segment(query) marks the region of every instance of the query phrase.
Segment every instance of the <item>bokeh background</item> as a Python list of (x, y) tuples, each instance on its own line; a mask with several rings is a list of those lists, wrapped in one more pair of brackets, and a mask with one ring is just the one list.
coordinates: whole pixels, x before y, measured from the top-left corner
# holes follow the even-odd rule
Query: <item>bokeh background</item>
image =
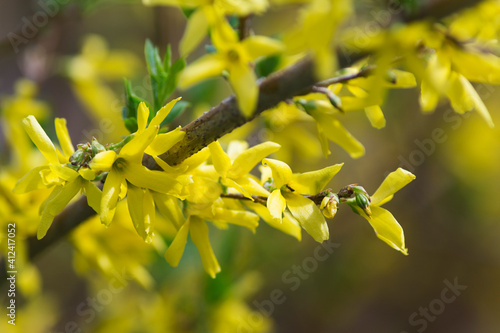
[[(305, 234), (300, 242), (262, 223), (255, 234), (238, 228), (222, 231), (211, 227), (212, 244), (223, 270), (214, 281), (205, 275), (196, 248), (190, 243), (178, 268), (171, 268), (155, 250), (142, 242), (132, 229), (122, 226), (105, 229), (95, 218), (38, 257), (35, 264), (40, 273), (41, 287), (35, 296), (19, 296), (18, 320), (35, 332), (251, 332), (366, 332), (458, 332), (500, 332), (500, 220), (500, 129), (490, 129), (475, 112), (461, 116), (453, 113), (445, 101), (434, 114), (424, 115), (419, 111), (417, 89), (391, 91), (383, 107), (388, 125), (382, 130), (373, 129), (362, 113), (350, 113), (341, 121), (366, 146), (366, 155), (354, 161), (338, 146), (331, 145), (332, 155), (327, 159), (318, 156), (319, 144), (289, 151), (288, 157), (295, 172), (303, 172), (342, 162), (346, 164), (330, 185), (334, 190), (351, 183), (359, 183), (372, 193), (388, 173), (401, 166), (416, 174), (416, 180), (399, 192), (385, 207), (393, 213), (404, 228), (410, 255), (405, 257), (377, 239), (368, 223), (344, 206), (330, 223), (330, 254)], [(39, 1), (16, 1), (0, 0), (0, 98), (14, 95), (15, 82), (21, 78), (33, 79), (39, 86), (38, 98), (49, 105), (50, 113), (43, 122), (48, 133), (54, 134), (53, 117), (66, 117), (74, 143), (87, 141), (91, 135), (119, 136), (119, 124), (110, 132), (98, 112), (109, 112), (109, 119), (115, 119), (123, 103), (123, 76), (127, 76), (137, 90), (147, 96), (148, 88), (143, 52), (146, 37), (163, 50), (169, 42), (177, 59), (177, 46), (185, 25), (181, 10), (169, 7), (145, 7), (137, 1), (68, 1), (15, 53), (7, 37), (10, 32), (18, 33), (23, 27), (23, 17), (30, 18), (41, 9)], [(127, 57), (129, 66), (116, 66), (114, 59), (98, 68), (105, 74), (95, 80), (112, 94), (94, 104), (84, 101), (78, 90), (80, 76), (91, 75), (82, 67), (71, 68), (90, 35), (95, 45), (89, 47), (88, 56), (102, 52)], [(85, 253), (85, 237), (98, 232), (102, 243), (118, 260), (143, 262), (145, 271), (121, 284), (114, 274), (103, 274), (98, 251)], [(201, 84), (190, 91), (179, 93), (193, 105), (176, 122), (183, 125), (230, 94), (230, 90), (222, 78)], [(292, 6), (252, 20), (255, 31), (275, 34), (294, 20), (295, 10)], [(275, 133), (261, 128), (267, 123), (257, 120), (232, 137), (249, 133), (250, 143), (278, 138), (285, 127), (270, 123)], [(500, 124), (500, 98), (496, 86), (477, 87), (496, 124)], [(9, 148), (3, 131), (0, 136), (0, 157), (4, 166), (9, 160)], [(367, 16), (381, 4), (364, 1), (357, 6)], [(105, 293), (112, 283), (122, 287), (117, 293)], [(99, 296), (101, 300), (92, 313), (89, 301)], [(455, 293), (444, 290), (457, 283), (463, 287)], [(1, 286), (2, 309), (6, 301), (5, 285)], [(204, 51), (202, 47), (187, 59), (192, 60)], [(6, 326), (4, 317), (0, 326), (14, 332), (17, 328)], [(114, 233), (117, 227), (126, 230)]]

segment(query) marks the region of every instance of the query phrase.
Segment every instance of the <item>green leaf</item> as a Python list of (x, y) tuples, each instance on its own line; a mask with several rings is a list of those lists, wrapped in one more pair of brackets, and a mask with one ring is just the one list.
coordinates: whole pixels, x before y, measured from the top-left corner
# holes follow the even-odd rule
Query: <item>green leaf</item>
[(185, 68), (186, 64), (185, 59), (182, 57), (177, 60), (174, 63), (170, 68), (168, 75), (167, 80), (165, 84), (165, 89), (164, 93), (165, 95), (164, 99), (166, 100), (173, 92), (177, 86), (179, 74)]
[(273, 55), (264, 58), (258, 61), (255, 66), (255, 70), (257, 75), (257, 77), (265, 77), (269, 75), (276, 70), (278, 66), (281, 59), (281, 55)]
[(165, 103), (177, 86), (178, 75), (184, 68), (186, 64), (184, 58), (180, 58), (171, 65), (172, 52), (170, 46), (167, 47), (164, 59), (162, 62), (158, 49), (148, 40), (146, 40), (145, 49), (145, 56), (151, 83), (153, 98), (153, 108), (150, 108), (150, 114), (149, 121), (153, 118), (156, 113)]
[(125, 127), (132, 133), (136, 132), (138, 128), (137, 120), (138, 119), (130, 117), (132, 118), (125, 118), (124, 121)]
[(122, 109), (122, 116), (124, 120), (126, 128), (131, 132), (135, 132), (137, 129), (137, 109), (142, 100), (134, 94), (129, 80), (125, 79), (124, 81), (125, 87), (125, 105)]

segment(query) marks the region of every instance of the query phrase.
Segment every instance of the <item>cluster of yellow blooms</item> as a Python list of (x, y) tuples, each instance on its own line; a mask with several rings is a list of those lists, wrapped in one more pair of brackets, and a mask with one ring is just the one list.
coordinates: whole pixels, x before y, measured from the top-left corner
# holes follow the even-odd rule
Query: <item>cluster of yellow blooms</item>
[[(230, 143), (227, 154), (216, 141), (175, 167), (170, 166), (158, 157), (186, 135), (178, 128), (166, 133), (158, 133), (159, 125), (176, 102), (177, 98), (158, 111), (155, 117), (147, 124), (148, 109), (142, 102), (138, 110), (138, 130), (119, 144), (104, 146), (95, 140), (74, 150), (63, 118), (55, 119), (55, 127), (61, 149), (56, 148), (33, 116), (26, 117), (22, 122), (26, 131), (47, 160), (48, 164), (34, 168), (16, 183), (14, 192), (19, 194), (43, 188), (54, 188), (41, 207), (41, 219), (37, 234), (38, 238), (44, 237), (57, 214), (80, 192), (85, 193), (89, 205), (99, 214), (102, 223), (109, 227), (114, 218), (117, 203), (126, 197), (130, 216), (137, 233), (147, 242), (151, 242), (154, 236), (156, 211), (163, 215), (163, 223), (170, 223), (176, 231), (175, 237), (165, 253), (166, 260), (173, 266), (178, 266), (189, 234), (200, 253), (205, 270), (213, 277), (221, 270), (210, 245), (206, 221), (211, 221), (221, 229), (230, 224), (244, 226), (255, 232), (260, 217), (271, 225), (299, 239), (301, 227), (320, 243), (329, 238), (328, 227), (320, 209), (312, 199), (305, 196), (319, 194), (333, 176), (340, 170), (342, 165), (336, 165), (319, 170), (295, 175), (286, 163), (266, 157), (280, 148), (278, 144), (267, 142), (248, 148), (245, 142), (237, 141)], [(410, 172), (399, 169), (389, 175), (367, 204), (371, 210), (357, 210), (371, 223), (378, 236), (396, 249), (406, 253), (402, 229), (389, 212), (378, 206), (391, 199), (394, 193), (415, 178)], [(334, 217), (340, 197), (325, 195), (321, 207), (327, 217)], [(164, 171), (150, 170), (141, 164), (144, 152), (154, 157)], [(240, 193), (250, 200), (246, 203), (240, 202), (223, 194)], [(261, 180), (249, 172), (261, 162)], [(255, 196), (266, 199), (268, 211), (264, 206), (252, 201)], [(93, 182), (103, 179), (106, 175), (102, 192)], [(180, 199), (184, 202), (181, 210)]]
[[(361, 186), (348, 185), (336, 193), (325, 187), (341, 168), (342, 163), (307, 173), (293, 173), (286, 162), (268, 157), (280, 149), (280, 144), (269, 141), (250, 147), (244, 141), (232, 141), (225, 151), (217, 140), (176, 166), (169, 165), (159, 157), (184, 138), (185, 134), (179, 127), (168, 132), (160, 131), (160, 126), (180, 97), (152, 113), (143, 101), (137, 108), (137, 130), (118, 143), (103, 145), (96, 140), (74, 147), (68, 133), (65, 119), (55, 119), (55, 127), (60, 149), (56, 147), (32, 114), (22, 120), (23, 127), (48, 162), (34, 168), (17, 182), (13, 192), (20, 194), (42, 189), (53, 189), (40, 208), (41, 218), (37, 233), (38, 238), (45, 237), (55, 217), (80, 193), (86, 194), (88, 205), (98, 213), (103, 224), (109, 227), (115, 218), (118, 203), (126, 198), (129, 215), (136, 231), (145, 242), (154, 242), (155, 230), (173, 230), (173, 240), (166, 250), (165, 259), (173, 266), (177, 266), (182, 256), (189, 235), (198, 249), (206, 272), (213, 277), (221, 270), (209, 241), (208, 221), (223, 229), (229, 224), (239, 225), (254, 231), (261, 219), (276, 228), (300, 240), (302, 228), (317, 241), (322, 243), (330, 237), (325, 217), (333, 218), (340, 204), (345, 202), (370, 223), (378, 237), (395, 249), (407, 255), (402, 228), (393, 216), (380, 206), (392, 199), (393, 194), (416, 177), (409, 172), (400, 168), (389, 175), (371, 197)], [(422, 109), (427, 112), (435, 109), (441, 96), (446, 96), (455, 110), (461, 113), (475, 109), (492, 126), (491, 117), (470, 82), (500, 83), (500, 59), (480, 47), (483, 40), (491, 37), (486, 30), (468, 37), (483, 36), (474, 42), (461, 42), (456, 38), (465, 38), (457, 21), (471, 25), (466, 16), (447, 22), (446, 26), (422, 22), (381, 30), (359, 46), (349, 30), (336, 40), (343, 42), (343, 47), (373, 54), (373, 59), (364, 59), (351, 67), (338, 70), (331, 42), (339, 26), (352, 11), (352, 1), (308, 0), (299, 15), (299, 24), (284, 35), (282, 41), (262, 36), (238, 36), (225, 17), (233, 15), (241, 17), (265, 12), (269, 5), (266, 0), (238, 1), (221, 1), (143, 0), (146, 5), (173, 5), (193, 9), (180, 48), (183, 55), (193, 52), (209, 31), (215, 52), (203, 56), (188, 66), (180, 76), (179, 87), (183, 89), (210, 77), (225, 75), (236, 95), (239, 108), (247, 118), (252, 117), (258, 102), (258, 82), (254, 67), (255, 60), (268, 56), (281, 55), (280, 67), (284, 68), (306, 57), (314, 59), (316, 77), (320, 82), (308, 93), (283, 102), (263, 116), (271, 118), (277, 114), (284, 114), (286, 126), (289, 118), (314, 121), (324, 155), (330, 154), (328, 141), (336, 143), (356, 159), (364, 154), (364, 146), (344, 128), (339, 119), (346, 112), (364, 110), (372, 126), (379, 129), (385, 126), (385, 118), (380, 106), (387, 88), (410, 88), (420, 84)], [(88, 49), (85, 56), (72, 60), (70, 74), (82, 99), (89, 99), (92, 91), (89, 75), (78, 77), (83, 65), (97, 67), (105, 61), (106, 52), (93, 55)], [(144, 154), (150, 155), (163, 170), (150, 170), (142, 164)], [(489, 5), (497, 9), (499, 4), (489, 1), (477, 10), (483, 13)], [(262, 176), (257, 177), (250, 172), (257, 166)], [(169, 227), (158, 224), (157, 212), (161, 213), (161, 221)], [(328, 81), (336, 73), (337, 80)], [(102, 190), (95, 182), (103, 182)]]

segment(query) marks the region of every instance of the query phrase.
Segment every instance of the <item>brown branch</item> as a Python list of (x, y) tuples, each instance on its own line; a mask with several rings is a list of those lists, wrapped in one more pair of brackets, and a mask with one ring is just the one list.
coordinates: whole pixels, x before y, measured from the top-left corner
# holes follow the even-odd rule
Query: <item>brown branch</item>
[[(316, 81), (313, 72), (313, 63), (311, 59), (305, 59), (292, 66), (286, 70), (275, 73), (262, 81), (259, 85), (259, 96), (256, 110), (252, 116), (248, 119), (242, 114), (237, 106), (236, 98), (232, 96), (226, 99), (218, 105), (210, 110), (194, 121), (183, 127), (182, 130), (186, 132), (185, 138), (168, 151), (159, 157), (171, 165), (176, 165), (224, 135), (241, 126), (256, 117), (262, 112), (275, 106), (282, 101), (289, 99), (297, 95), (301, 92), (311, 87)], [(158, 169), (160, 168), (151, 157), (145, 165), (152, 169)]]

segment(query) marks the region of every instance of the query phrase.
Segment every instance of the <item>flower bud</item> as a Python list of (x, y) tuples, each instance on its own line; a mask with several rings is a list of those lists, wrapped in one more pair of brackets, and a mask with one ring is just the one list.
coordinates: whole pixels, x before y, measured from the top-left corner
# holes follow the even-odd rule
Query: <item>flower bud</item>
[(334, 218), (338, 209), (339, 198), (338, 197), (335, 193), (329, 193), (328, 195), (324, 197), (321, 203), (320, 208), (321, 209), (323, 209), (323, 215), (328, 218)]

